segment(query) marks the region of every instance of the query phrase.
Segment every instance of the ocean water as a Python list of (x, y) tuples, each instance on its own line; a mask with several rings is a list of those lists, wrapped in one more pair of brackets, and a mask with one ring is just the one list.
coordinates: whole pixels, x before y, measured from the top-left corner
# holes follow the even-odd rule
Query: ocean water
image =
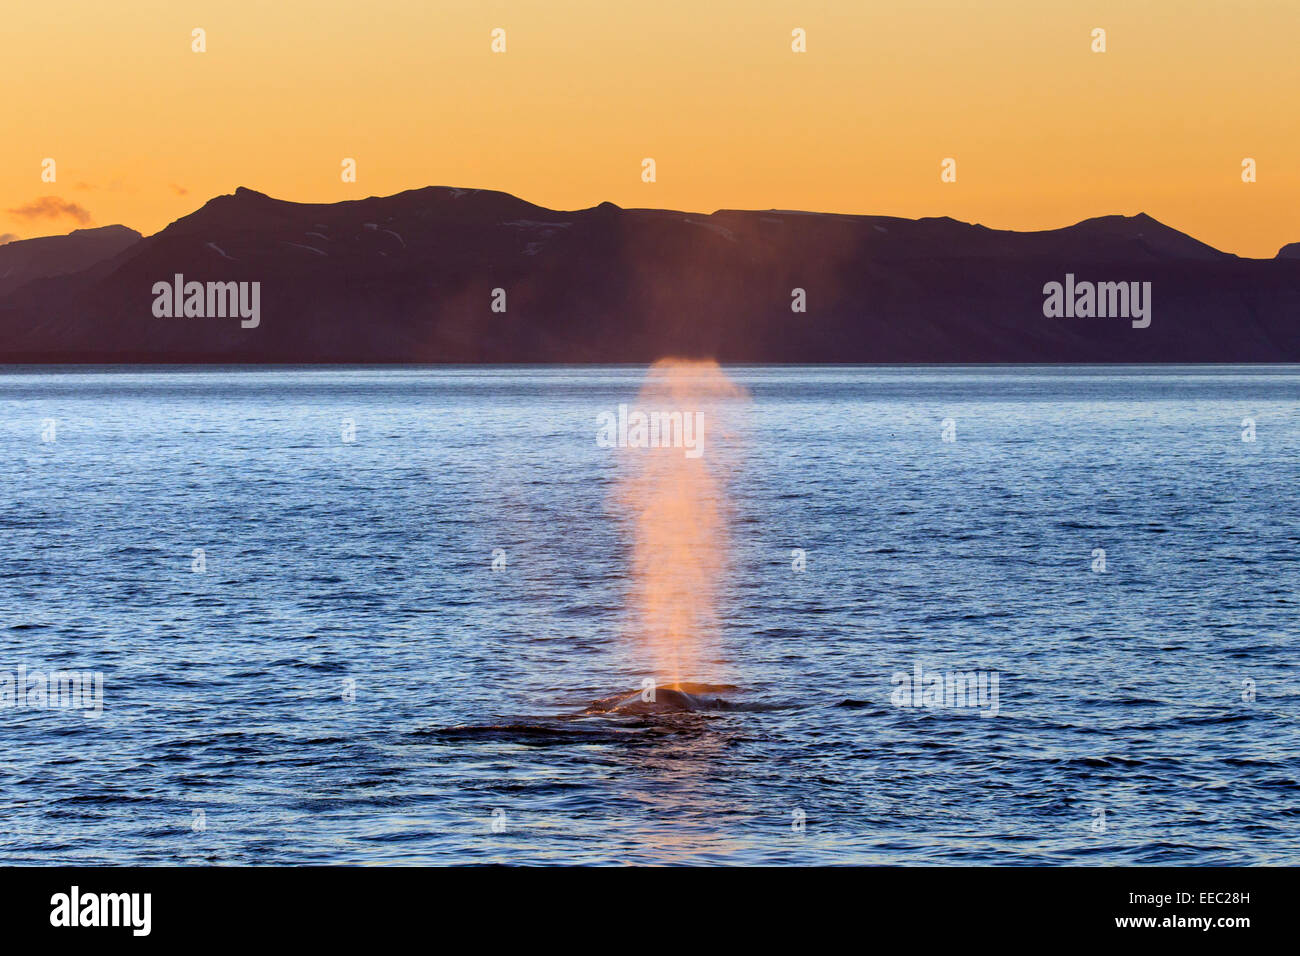
[[(639, 690), (648, 666), (628, 638), (628, 514), (610, 495), (623, 458), (596, 443), (596, 416), (636, 397), (644, 368), (4, 369), (0, 377), (0, 677), (74, 669), (102, 674), (102, 714), (38, 705), (12, 694), (0, 709), (0, 863), (139, 864), (743, 863), (1300, 864), (1300, 607), (1300, 368), (728, 368), (751, 395), (730, 442), (731, 545), (717, 628), (694, 680), (723, 685), (727, 709), (677, 713), (590, 713), (591, 702)], [(922, 675), (985, 674), (983, 705), (909, 706), (895, 700), (919, 667)]]

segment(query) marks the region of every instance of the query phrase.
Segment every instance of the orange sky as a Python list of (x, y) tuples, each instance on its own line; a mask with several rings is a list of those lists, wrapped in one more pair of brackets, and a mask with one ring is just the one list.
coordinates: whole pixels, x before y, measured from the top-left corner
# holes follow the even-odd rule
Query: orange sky
[[(502, 189), (543, 205), (576, 209), (601, 202), (698, 210), (775, 207), (906, 216), (947, 215), (1000, 228), (1049, 229), (1100, 214), (1146, 212), (1221, 249), (1265, 257), (1300, 235), (1300, 1), (1075, 0), (803, 0), (514, 0), (211, 0), (44, 0), (5, 4), (0, 45), (4, 92), (0, 117), (0, 235), (38, 236), (120, 221), (149, 234), (239, 184), (293, 200), (327, 202), (434, 184)], [(957, 159), (957, 183), (939, 182), (942, 158)], [(1258, 183), (1241, 182), (1242, 157), (1258, 160)], [(358, 161), (358, 183), (339, 181), (344, 156)], [(807, 30), (808, 53), (791, 53), (791, 29)], [(1092, 28), (1107, 29), (1107, 53), (1090, 52)], [(656, 158), (658, 182), (641, 182), (641, 158)], [(207, 30), (207, 53), (190, 52), (193, 27)], [(490, 52), (493, 27), (507, 30), (507, 53)], [(57, 161), (57, 183), (41, 182), (41, 160)]]

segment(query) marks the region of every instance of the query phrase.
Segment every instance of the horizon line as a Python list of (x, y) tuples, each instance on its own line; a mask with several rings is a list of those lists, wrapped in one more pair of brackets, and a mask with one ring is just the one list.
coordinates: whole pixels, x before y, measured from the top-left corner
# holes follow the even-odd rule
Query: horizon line
[(858, 213), (770, 207), (760, 208), (719, 207), (710, 212), (654, 206), (625, 206), (606, 200), (587, 206), (563, 209), (538, 204), (506, 189), (430, 184), (400, 190), (386, 195), (373, 194), (368, 196), (321, 203), (281, 198), (251, 187), (239, 185), (231, 192), (214, 194), (190, 211), (152, 233), (145, 233), (124, 223), (79, 226), (66, 232), (12, 238), (0, 247), (33, 240), (65, 237), (77, 233), (109, 228), (125, 228), (147, 239), (159, 235), (174, 224), (190, 217), (216, 200), (238, 198), (241, 193), (261, 197), (275, 202), (301, 206), (329, 207), (371, 201), (379, 201), (431, 190), (467, 193), (487, 193), (506, 197), (550, 212), (561, 213), (582, 213), (608, 206), (623, 212), (649, 212), (708, 217), (728, 213), (802, 215), (902, 222), (948, 221), (964, 226), (1017, 235), (1033, 235), (1056, 232), (1107, 219), (1138, 220), (1144, 219), (1201, 244), (1221, 255), (1247, 261), (1273, 261), (1279, 258), (1281, 251), (1294, 243), (1285, 243), (1271, 256), (1254, 257), (1226, 251), (1202, 240), (1143, 211), (1130, 215), (1122, 213), (1104, 213), (1045, 229), (1012, 229), (959, 219), (949, 215), (908, 217), (869, 213)]

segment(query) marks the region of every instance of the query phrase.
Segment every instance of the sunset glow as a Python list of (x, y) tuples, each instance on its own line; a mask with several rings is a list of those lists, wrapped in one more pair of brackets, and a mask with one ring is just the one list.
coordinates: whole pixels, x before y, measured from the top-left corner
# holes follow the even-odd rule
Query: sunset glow
[[(116, 222), (150, 233), (241, 184), (293, 201), (332, 202), (435, 184), (500, 189), (552, 208), (582, 208), (602, 202), (709, 212), (719, 208), (774, 208), (952, 218), (1019, 230), (1057, 228), (1095, 215), (1145, 213), (1230, 253), (1267, 258), (1300, 234), (1300, 125), (1289, 121), (1300, 85), (1300, 5), (1282, 0), (1235, 6), (1209, 2), (959, 3), (797, 5), (769, 2), (616, 4), (566, 0), (546, 4), (445, 2), (175, 3), (153, 0), (117, 4), (73, 1), (7, 5), (0, 49), (7, 79), (0, 129), (0, 235), (25, 238)], [(1240, 164), (1248, 156), (1258, 163), (1258, 182), (1243, 183)], [(940, 182), (940, 162), (957, 162), (957, 182)], [(206, 30), (206, 53), (191, 52), (192, 29)], [(357, 161), (357, 182), (341, 182), (340, 163)], [(506, 30), (506, 53), (490, 50), (493, 28)], [(1106, 29), (1107, 52), (1092, 52), (1090, 33)], [(795, 28), (807, 31), (807, 53), (790, 49)], [(641, 181), (641, 162), (656, 160), (656, 182)], [(58, 162), (55, 182), (40, 179), (45, 158)]]

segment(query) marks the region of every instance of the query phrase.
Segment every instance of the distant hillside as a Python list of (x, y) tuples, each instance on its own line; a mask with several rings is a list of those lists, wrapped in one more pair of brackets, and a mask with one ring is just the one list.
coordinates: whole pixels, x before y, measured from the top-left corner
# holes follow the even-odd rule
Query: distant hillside
[[(123, 245), (92, 264), (73, 255), (72, 236), (0, 246), (0, 275), (9, 249), (34, 243), (65, 243), (65, 259), (17, 285), (0, 286), (0, 361), (213, 362), (645, 362), (667, 354), (713, 356), (724, 362), (1300, 362), (1300, 259), (1244, 260), (1218, 251), (1147, 216), (1107, 216), (1044, 232), (1003, 232), (946, 218), (908, 219), (782, 211), (720, 211), (708, 214), (602, 206), (560, 213), (493, 191), (430, 187), (387, 197), (328, 204), (291, 204), (244, 188), (217, 198), (153, 236)], [(242, 328), (238, 318), (155, 318), (153, 287), (181, 273), (187, 281), (259, 281), (260, 313), (257, 328)], [(1139, 330), (1124, 318), (1044, 317), (1044, 285), (1066, 281), (1067, 272), (1083, 282), (1151, 282), (1152, 324)], [(807, 312), (792, 312), (793, 289), (804, 289)], [(492, 312), (495, 288), (505, 290), (506, 312)]]
[(80, 229), (66, 235), (14, 241), (0, 246), (0, 298), (34, 279), (82, 271), (117, 254), (140, 240), (141, 234), (120, 224), (98, 228)]

